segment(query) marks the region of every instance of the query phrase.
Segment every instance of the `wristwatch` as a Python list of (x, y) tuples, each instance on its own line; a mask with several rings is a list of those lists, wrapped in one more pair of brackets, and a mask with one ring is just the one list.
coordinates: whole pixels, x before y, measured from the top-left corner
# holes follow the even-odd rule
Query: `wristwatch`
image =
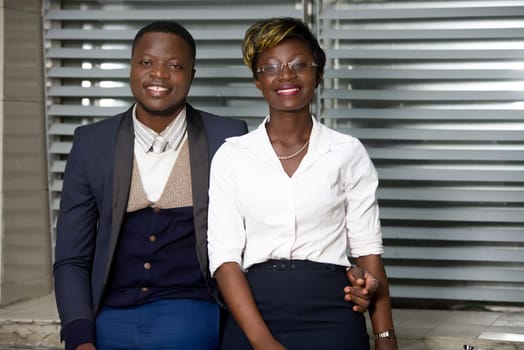
[(397, 338), (393, 329), (392, 329), (381, 332), (373, 334), (373, 338), (374, 340), (385, 339), (383, 338), (393, 340)]

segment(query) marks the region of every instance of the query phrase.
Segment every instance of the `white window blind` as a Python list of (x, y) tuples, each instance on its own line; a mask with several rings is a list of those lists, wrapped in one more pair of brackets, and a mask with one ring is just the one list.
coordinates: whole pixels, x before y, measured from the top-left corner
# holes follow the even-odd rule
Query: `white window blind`
[(524, 297), (524, 1), (416, 1), (338, 0), (282, 1), (274, 0), (230, 1), (62, 0), (44, 0), (49, 172), (53, 230), (58, 208), (64, 168), (75, 127), (124, 111), (133, 101), (127, 82), (131, 41), (138, 28), (153, 20), (178, 20), (195, 36), (197, 47), (196, 77), (188, 100), (197, 107), (226, 116), (244, 118), (253, 128), (268, 111), (241, 59), (240, 45), (245, 29), (257, 19), (278, 16), (302, 17), (312, 25), (327, 53), (328, 64), (313, 112), (321, 121), (338, 130), (361, 138), (378, 169), (380, 180), (379, 196), (386, 249), (384, 257), (394, 300), (399, 302), (420, 300), (523, 304)]
[(221, 115), (245, 119), (251, 127), (255, 125), (267, 114), (267, 108), (253, 82), (251, 73), (243, 63), (240, 44), (246, 29), (256, 20), (276, 15), (302, 18), (304, 9), (301, 1), (266, 0), (262, 1), (142, 1), (130, 0), (122, 1), (100, 0), (44, 0), (46, 76), (50, 192), (53, 227), (53, 232), (59, 205), (62, 177), (74, 130), (77, 126), (99, 120), (124, 111), (134, 102), (128, 84), (130, 52), (133, 37), (141, 27), (154, 20), (176, 20), (185, 26), (195, 38), (197, 49), (196, 76), (189, 95), (189, 102), (199, 108)]
[(393, 296), (396, 300), (428, 299), (454, 301), (524, 303), (524, 1), (319, 1), (317, 26), (329, 59), (321, 96), (322, 106), (321, 116), (327, 124), (360, 138), (366, 146), (378, 169), (380, 181), (379, 196), (386, 248), (384, 256)]

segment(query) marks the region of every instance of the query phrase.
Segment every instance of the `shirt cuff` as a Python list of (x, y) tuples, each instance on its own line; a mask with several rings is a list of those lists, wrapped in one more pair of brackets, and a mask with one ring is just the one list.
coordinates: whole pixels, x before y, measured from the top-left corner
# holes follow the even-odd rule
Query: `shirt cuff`
[(62, 332), (62, 336), (65, 341), (65, 350), (73, 350), (80, 345), (86, 343), (91, 343), (95, 344), (95, 324), (93, 321), (86, 319), (79, 319), (74, 321), (73, 321), (63, 328)]

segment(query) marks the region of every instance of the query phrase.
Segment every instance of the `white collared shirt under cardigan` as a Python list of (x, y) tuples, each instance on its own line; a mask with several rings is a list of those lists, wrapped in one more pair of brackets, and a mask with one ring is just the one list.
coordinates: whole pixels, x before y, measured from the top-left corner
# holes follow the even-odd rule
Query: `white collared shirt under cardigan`
[(213, 158), (210, 176), (208, 230), (208, 247), (211, 275), (225, 262), (237, 262), (245, 271), (252, 265), (271, 259), (299, 259), (345, 266), (350, 265), (347, 255), (348, 249), (353, 257), (383, 253), (382, 236), (379, 218), (379, 211), (375, 194), (378, 183), (377, 173), (363, 145), (354, 137), (337, 132), (314, 120), (308, 150), (295, 173), (290, 178), (285, 172), (271, 145), (265, 126), (268, 116), (259, 127), (246, 135), (230, 138), (220, 147)]

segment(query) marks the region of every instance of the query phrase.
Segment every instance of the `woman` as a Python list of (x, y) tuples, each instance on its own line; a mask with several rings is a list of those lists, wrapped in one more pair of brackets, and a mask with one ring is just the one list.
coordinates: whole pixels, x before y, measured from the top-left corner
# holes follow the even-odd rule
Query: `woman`
[(348, 248), (358, 266), (378, 277), (381, 283), (370, 313), (376, 339), (376, 349), (396, 349), (387, 280), (381, 257), (383, 247), (375, 191), (378, 183), (377, 174), (364, 148), (357, 139), (329, 129), (315, 120), (310, 113), (310, 105), (316, 88), (321, 80), (325, 63), (325, 54), (306, 25), (292, 18), (274, 18), (256, 23), (247, 30), (242, 46), (244, 61), (252, 70), (257, 88), (261, 91), (269, 107), (269, 114), (259, 128), (243, 136), (228, 139), (214, 156), (211, 170), (208, 243), (211, 274), (215, 277), (231, 314), (226, 325), (222, 349), (369, 349), (369, 340), (363, 315), (353, 311), (351, 303), (344, 302), (340, 291), (347, 282), (345, 271), (350, 264), (347, 254)]

